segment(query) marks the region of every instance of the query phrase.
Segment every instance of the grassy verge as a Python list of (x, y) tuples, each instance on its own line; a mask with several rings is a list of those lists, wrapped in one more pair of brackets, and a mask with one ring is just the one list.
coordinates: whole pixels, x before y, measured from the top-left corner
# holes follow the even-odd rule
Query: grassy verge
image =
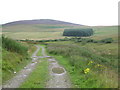
[(3, 42), (2, 47), (2, 83), (3, 83), (7, 80), (11, 79), (14, 75), (17, 75), (15, 74), (19, 71), (30, 62), (31, 58), (30, 60), (30, 57), (32, 54), (36, 49), (37, 48), (33, 46), (33, 45), (25, 43), (15, 41), (11, 39), (3, 37), (3, 41), (1, 42)]
[(39, 62), (35, 69), (29, 76), (26, 80), (20, 87), (21, 88), (45, 88), (46, 82), (48, 78), (48, 63), (46, 59), (41, 59), (41, 60), (40, 64)]
[[(2, 64), (3, 64), (2, 68), (4, 68), (2, 71), (2, 78), (3, 82), (2, 80), (3, 84), (6, 80), (8, 80), (14, 76), (15, 75), (17, 75), (13, 72), (18, 72), (24, 67), (32, 60), (29, 58), (30, 56), (36, 49), (34, 46), (30, 46), (29, 51), (29, 57), (27, 58), (23, 57), (23, 56), (18, 54), (18, 53), (6, 51), (7, 50), (3, 50), (2, 54), (4, 62), (3, 60)], [(9, 54), (9, 58), (8, 56)]]
[[(72, 83), (72, 87), (75, 88), (117, 88), (117, 82), (118, 82), (116, 78), (117, 76), (115, 75), (117, 74), (112, 73), (112, 71), (110, 72), (109, 73), (108, 69), (104, 70), (104, 72), (96, 72), (91, 70), (89, 73), (90, 74), (84, 74), (84, 72), (80, 72), (82, 71), (76, 69), (72, 66), (70, 64), (68, 58), (62, 57), (64, 56), (56, 55), (51, 55), (53, 56), (57, 59), (55, 60), (58, 60), (59, 64), (60, 64), (65, 67), (65, 68), (67, 71), (69, 76)], [(116, 77), (111, 77), (114, 75), (116, 76)], [(111, 74), (112, 76), (110, 76)]]
[[(54, 55), (54, 57), (58, 60), (60, 64), (64, 66), (69, 74), (72, 82), (73, 83), (73, 87), (80, 88), (117, 88), (118, 86), (117, 69), (117, 63), (116, 59), (117, 55), (114, 54), (113, 58), (112, 56), (112, 55), (116, 49), (112, 52), (111, 51), (111, 55), (109, 55), (107, 56), (108, 53), (105, 53), (107, 50), (107, 48), (106, 48), (104, 48), (104, 55), (103, 54), (102, 56), (103, 52), (99, 52), (99, 48), (100, 49), (99, 47), (96, 47), (95, 52), (92, 51), (91, 48), (89, 48), (91, 45), (87, 47), (87, 45), (83, 45), (77, 44), (71, 42), (67, 43), (68, 42), (61, 43), (63, 42), (58, 43), (58, 42), (56, 43), (51, 43), (53, 44), (48, 43), (47, 48), (47, 52), (50, 54)], [(106, 47), (106, 43), (101, 47), (102, 49), (105, 44), (105, 47)], [(97, 52), (98, 52), (100, 53), (98, 55)], [(99, 45), (97, 44), (96, 44), (96, 46)], [(93, 46), (95, 47), (95, 45)], [(110, 58), (111, 56), (112, 58)]]

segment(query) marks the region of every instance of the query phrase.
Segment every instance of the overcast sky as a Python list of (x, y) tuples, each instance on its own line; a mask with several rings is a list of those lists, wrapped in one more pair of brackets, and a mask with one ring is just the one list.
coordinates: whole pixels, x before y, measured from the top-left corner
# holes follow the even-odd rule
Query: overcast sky
[(118, 1), (120, 0), (1, 0), (0, 3), (1, 14), (0, 15), (0, 24), (9, 23), (7, 22), (22, 20), (40, 19), (51, 19), (65, 21), (80, 24), (93, 26), (98, 25), (117, 25), (118, 23)]

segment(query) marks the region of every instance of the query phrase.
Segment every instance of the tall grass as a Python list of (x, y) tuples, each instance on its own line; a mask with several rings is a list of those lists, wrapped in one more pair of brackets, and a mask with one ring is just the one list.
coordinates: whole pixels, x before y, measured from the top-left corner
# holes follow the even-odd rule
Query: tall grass
[(8, 80), (16, 74), (13, 72), (17, 72), (23, 68), (29, 61), (30, 60), (31, 60), (29, 57), (29, 52), (31, 55), (31, 47), (29, 51), (28, 48), (29, 46), (24, 44), (11, 39), (4, 36), (2, 36), (2, 47), (1, 45), (2, 49), (2, 77), (3, 83), (7, 80)]
[(22, 44), (15, 41), (11, 39), (4, 36), (2, 36), (2, 47), (6, 49), (7, 51), (16, 52), (20, 54), (25, 55), (27, 54), (28, 48), (27, 47), (22, 45)]
[[(82, 46), (75, 45), (73, 44), (74, 45), (69, 44), (63, 45), (65, 44), (59, 45), (61, 44), (49, 44), (48, 47), (48, 52), (52, 54), (54, 54), (63, 55), (63, 56), (71, 58), (70, 63), (73, 64), (77, 61), (80, 61), (81, 55), (83, 59), (82, 58), (83, 61), (88, 60), (88, 61), (91, 60), (98, 63), (106, 65), (113, 68), (117, 68), (117, 60), (115, 59), (116, 62), (113, 63), (113, 57), (112, 59), (104, 57), (103, 57), (92, 52), (88, 49)], [(77, 66), (76, 64), (75, 66)]]
[[(118, 83), (117, 82), (117, 73), (114, 71), (117, 71), (117, 60), (113, 58), (112, 59), (96, 54), (92, 52), (87, 48), (82, 45), (82, 46), (76, 44), (70, 43), (69, 44), (65, 43), (51, 43), (47, 45), (47, 51), (51, 54), (58, 56), (57, 58), (60, 62), (62, 64), (65, 66), (69, 73), (72, 81), (73, 83), (76, 87), (87, 88), (110, 88), (117, 87)], [(90, 72), (86, 73), (85, 72), (85, 71), (88, 67), (90, 70)], [(64, 57), (59, 57), (59, 55), (62, 56)], [(94, 63), (89, 63), (92, 61)], [(111, 70), (112, 69), (114, 70)]]

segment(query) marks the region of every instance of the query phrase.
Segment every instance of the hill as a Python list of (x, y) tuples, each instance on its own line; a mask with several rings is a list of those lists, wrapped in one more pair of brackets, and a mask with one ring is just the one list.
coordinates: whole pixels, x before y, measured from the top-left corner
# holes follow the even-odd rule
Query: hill
[(26, 20), (13, 22), (7, 23), (2, 26), (2, 33), (9, 37), (13, 39), (30, 39), (34, 40), (49, 39), (59, 39), (64, 38), (63, 33), (64, 29), (73, 29), (88, 28), (92, 28), (94, 32), (94, 34), (91, 38), (97, 39), (112, 38), (116, 40), (118, 36), (118, 26), (87, 26), (66, 22), (56, 20), (46, 19), (42, 19), (38, 20)]
[(2, 25), (4, 26), (8, 25), (12, 25), (25, 24), (51, 24), (58, 25), (56, 24), (69, 25), (82, 25), (80, 24), (76, 24), (68, 22), (61, 21), (57, 20), (47, 19), (39, 19), (35, 20), (26, 20), (16, 21), (4, 24)]
[(26, 20), (18, 21), (7, 23), (3, 25), (2, 26), (2, 30), (3, 34), (4, 34), (9, 37), (15, 39), (47, 39), (45, 38), (49, 39), (48, 38), (50, 39), (63, 38), (62, 35), (62, 31), (63, 33), (64, 29), (71, 28), (76, 28), (85, 27), (87, 26), (71, 23), (62, 21), (47, 19), (42, 19), (38, 20)]

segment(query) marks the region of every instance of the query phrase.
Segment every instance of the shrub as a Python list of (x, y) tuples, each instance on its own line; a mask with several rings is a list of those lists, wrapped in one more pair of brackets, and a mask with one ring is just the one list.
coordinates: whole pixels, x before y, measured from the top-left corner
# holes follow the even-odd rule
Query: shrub
[(100, 40), (100, 42), (105, 43), (112, 43), (113, 41), (113, 39), (111, 38), (108, 38)]
[(94, 40), (89, 38), (77, 38), (77, 39), (73, 41), (78, 42), (84, 42), (85, 43), (94, 42)]

